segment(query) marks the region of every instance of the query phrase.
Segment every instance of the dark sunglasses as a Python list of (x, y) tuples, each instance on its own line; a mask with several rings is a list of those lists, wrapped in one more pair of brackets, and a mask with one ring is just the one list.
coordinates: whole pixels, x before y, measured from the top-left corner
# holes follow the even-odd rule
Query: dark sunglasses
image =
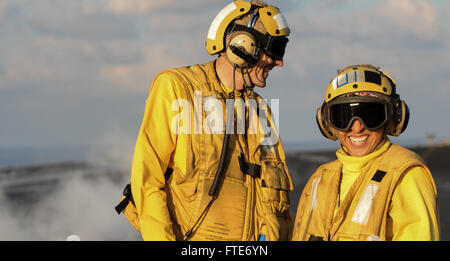
[(255, 39), (258, 43), (259, 47), (263, 49), (266, 54), (271, 58), (275, 60), (282, 60), (285, 53), (286, 46), (289, 41), (288, 37), (284, 36), (272, 36), (268, 34), (263, 34), (253, 28), (238, 24), (233, 24), (235, 25), (229, 27), (225, 33), (230, 34), (236, 31), (244, 31), (252, 34)]
[(289, 40), (287, 37), (281, 36), (283, 37), (278, 37), (266, 36), (266, 40), (264, 42), (263, 48), (266, 54), (270, 57), (275, 60), (282, 60), (285, 53), (285, 51), (287, 44)]
[(391, 111), (390, 104), (381, 100), (368, 102), (355, 101), (353, 102), (333, 102), (326, 106), (327, 122), (334, 128), (340, 131), (347, 132), (355, 119), (359, 119), (369, 131), (373, 131), (378, 129), (386, 124), (390, 119), (392, 114)]

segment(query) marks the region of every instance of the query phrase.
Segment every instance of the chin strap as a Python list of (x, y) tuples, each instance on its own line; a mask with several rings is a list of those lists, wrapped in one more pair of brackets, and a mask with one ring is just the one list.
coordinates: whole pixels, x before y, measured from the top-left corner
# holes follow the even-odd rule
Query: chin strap
[(250, 75), (251, 69), (250, 69), (247, 67), (241, 67), (240, 70), (243, 80), (243, 85), (244, 89), (251, 88), (255, 87), (250, 78)]

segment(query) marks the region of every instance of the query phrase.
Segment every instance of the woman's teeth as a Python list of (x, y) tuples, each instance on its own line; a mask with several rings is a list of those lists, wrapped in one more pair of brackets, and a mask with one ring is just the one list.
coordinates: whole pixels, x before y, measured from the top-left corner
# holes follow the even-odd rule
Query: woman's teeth
[(349, 139), (353, 142), (361, 142), (365, 141), (368, 137), (368, 135), (364, 135), (366, 136), (357, 137), (349, 136)]

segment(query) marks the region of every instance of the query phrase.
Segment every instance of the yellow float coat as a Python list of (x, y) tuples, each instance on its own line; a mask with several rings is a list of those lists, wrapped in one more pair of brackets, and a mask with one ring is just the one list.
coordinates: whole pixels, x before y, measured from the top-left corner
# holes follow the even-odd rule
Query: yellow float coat
[(431, 174), (422, 159), (415, 153), (388, 141), (372, 154), (361, 157), (348, 156), (342, 148), (337, 153), (338, 160), (320, 166), (311, 177), (302, 194), (298, 207), (293, 236), (293, 240), (313, 240), (319, 238), (325, 240), (440, 240), (439, 216), (436, 201), (436, 188)]
[[(144, 240), (181, 240), (183, 236), (196, 222), (211, 198), (208, 193), (217, 170), (224, 137), (223, 132), (215, 133), (213, 126), (219, 122), (210, 119), (211, 113), (206, 105), (219, 101), (223, 109), (230, 89), (222, 85), (217, 78), (213, 61), (205, 64), (167, 70), (157, 75), (152, 84), (146, 103), (145, 112), (136, 143), (131, 175), (131, 190), (136, 208), (129, 204), (124, 212), (132, 224), (140, 230)], [(289, 240), (292, 233), (292, 221), (289, 212), (289, 192), (293, 188), (287, 167), (283, 148), (271, 118), (270, 110), (266, 109), (258, 114), (264, 114), (269, 124), (274, 144), (267, 143), (267, 136), (260, 129), (256, 133), (238, 133), (231, 135), (229, 149), (229, 162), (217, 198), (194, 230), (190, 240), (257, 240), (263, 234), (266, 240)], [(260, 165), (261, 169), (260, 177), (254, 177), (245, 174), (240, 170), (239, 159), (243, 155), (247, 163)], [(262, 98), (254, 92), (254, 97), (249, 97), (246, 92), (237, 92), (236, 104), (239, 98), (246, 103), (253, 99), (258, 105)], [(246, 114), (246, 126), (248, 132), (250, 115), (257, 116), (256, 112), (249, 109)], [(164, 174), (169, 167), (174, 171), (167, 180)], [(235, 118), (235, 127), (239, 124)]]

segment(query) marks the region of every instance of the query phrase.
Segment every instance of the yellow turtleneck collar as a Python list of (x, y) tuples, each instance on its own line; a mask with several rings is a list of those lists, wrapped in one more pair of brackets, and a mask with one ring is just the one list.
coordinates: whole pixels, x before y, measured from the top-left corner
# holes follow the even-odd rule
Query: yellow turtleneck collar
[(341, 145), (341, 148), (336, 152), (336, 156), (343, 165), (343, 172), (349, 171), (351, 173), (359, 172), (371, 159), (375, 158), (387, 150), (391, 144), (387, 136), (380, 144), (376, 150), (364, 156), (358, 157), (354, 156), (350, 156), (347, 152), (346, 148)]
[(361, 170), (368, 162), (377, 157), (381, 154), (388, 150), (388, 149), (391, 144), (387, 136), (380, 144), (376, 150), (369, 154), (361, 157), (351, 156), (347, 153), (345, 147), (341, 146), (341, 147), (336, 153), (338, 160), (343, 164), (342, 171), (342, 175), (341, 180), (339, 197), (337, 206), (339, 206), (341, 202), (345, 197), (350, 188), (361, 172)]

